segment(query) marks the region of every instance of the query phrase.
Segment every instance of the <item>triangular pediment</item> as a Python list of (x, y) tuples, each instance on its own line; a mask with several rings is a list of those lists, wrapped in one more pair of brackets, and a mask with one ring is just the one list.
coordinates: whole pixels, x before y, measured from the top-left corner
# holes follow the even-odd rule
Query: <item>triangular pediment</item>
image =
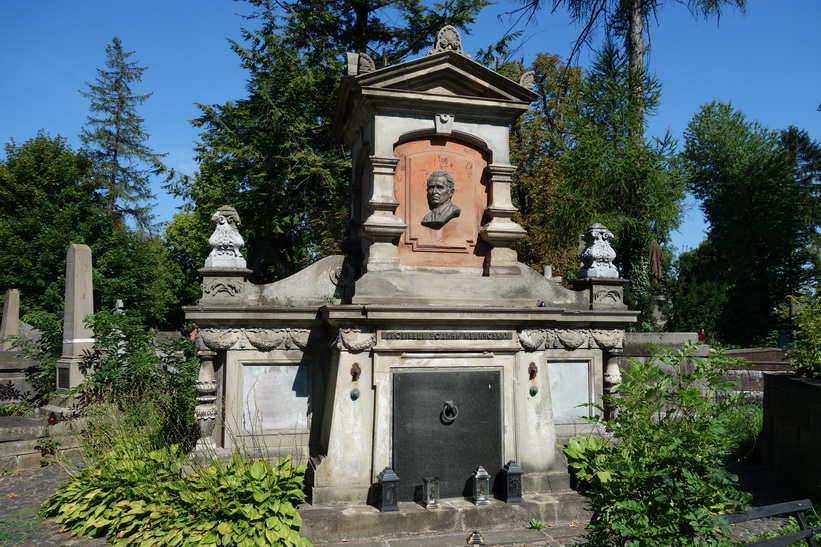
[(362, 88), (375, 92), (379, 90), (399, 92), (409, 92), (435, 96), (448, 96), (530, 103), (538, 96), (532, 91), (472, 60), (463, 55), (453, 52), (442, 52), (356, 76), (356, 83)]

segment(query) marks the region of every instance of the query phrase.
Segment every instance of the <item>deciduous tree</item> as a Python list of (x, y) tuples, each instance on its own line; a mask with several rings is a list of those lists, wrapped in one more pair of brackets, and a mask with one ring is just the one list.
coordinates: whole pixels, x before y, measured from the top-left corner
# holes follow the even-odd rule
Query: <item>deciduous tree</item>
[(818, 279), (818, 229), (821, 225), (819, 185), (821, 181), (821, 144), (810, 139), (807, 133), (793, 128), (780, 132), (770, 130), (746, 119), (743, 113), (726, 103), (714, 102), (704, 106), (688, 125), (682, 157), (688, 174), (690, 189), (699, 200), (709, 226), (707, 237), (713, 264), (712, 278), (728, 288), (727, 303), (717, 323), (718, 337), (724, 343), (747, 345), (784, 326), (773, 310), (786, 305), (786, 297), (814, 284)]
[(167, 252), (158, 237), (135, 231), (123, 224), (119, 216), (111, 213), (93, 178), (93, 159), (84, 153), (74, 152), (62, 137), (50, 138), (42, 132), (20, 146), (13, 141), (5, 146), (6, 159), (0, 163), (0, 197), (5, 205), (0, 211), (0, 254), (6, 258), (0, 274), (0, 290), (19, 288), (21, 292), (21, 308), (23, 312), (37, 310), (62, 314), (66, 253), (70, 243), (84, 243), (92, 248), (96, 307), (113, 307), (116, 298), (124, 300), (126, 305), (153, 327), (168, 327), (174, 322), (178, 305), (179, 284), (182, 277), (178, 267), (168, 259)]

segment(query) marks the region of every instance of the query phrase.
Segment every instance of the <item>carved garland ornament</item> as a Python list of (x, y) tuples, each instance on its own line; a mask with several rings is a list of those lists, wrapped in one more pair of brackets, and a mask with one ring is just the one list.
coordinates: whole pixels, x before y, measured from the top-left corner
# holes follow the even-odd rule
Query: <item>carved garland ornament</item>
[(338, 335), (335, 344), (337, 349), (342, 350), (346, 350), (353, 353), (357, 353), (371, 349), (376, 342), (375, 333), (371, 332), (363, 331), (359, 329), (339, 329)]
[(607, 350), (622, 348), (624, 341), (624, 331), (617, 329), (612, 330), (594, 329), (527, 329), (519, 332), (519, 342), (525, 350), (531, 352), (546, 349), (564, 349), (570, 351), (581, 348), (585, 349), (596, 348)]
[(262, 328), (219, 329), (212, 328), (203, 328), (198, 332), (205, 346), (214, 351), (218, 351), (232, 349), (247, 349), (251, 347), (261, 351), (283, 350), (298, 349), (303, 350), (307, 347), (310, 334), (310, 329), (296, 328), (270, 329)]

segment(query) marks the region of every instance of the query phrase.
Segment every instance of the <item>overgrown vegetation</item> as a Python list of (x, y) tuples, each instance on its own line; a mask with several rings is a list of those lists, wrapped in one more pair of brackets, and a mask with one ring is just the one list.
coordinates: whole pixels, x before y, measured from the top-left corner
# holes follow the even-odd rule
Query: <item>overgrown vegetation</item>
[(799, 329), (797, 337), (790, 346), (787, 353), (794, 368), (801, 373), (817, 378), (821, 376), (821, 299), (817, 297), (800, 299), (792, 298), (797, 310), (794, 320), (795, 326)]
[[(730, 361), (715, 351), (707, 358), (696, 356), (694, 345), (675, 351), (660, 351), (647, 362), (634, 361), (619, 384), (604, 399), (604, 405), (616, 406), (618, 411), (614, 419), (594, 418), (609, 431), (610, 439), (578, 437), (564, 449), (578, 488), (590, 495), (593, 516), (589, 526), (589, 540), (596, 545), (668, 546), (707, 541), (720, 544), (729, 530), (728, 525), (715, 515), (738, 511), (748, 502), (749, 495), (737, 490), (737, 478), (725, 470), (722, 460), (737, 441), (727, 433), (731, 418), (728, 410), (740, 403), (741, 394), (730, 394), (732, 384), (721, 379)], [(603, 416), (604, 407), (593, 404)]]
[[(288, 457), (277, 462), (247, 460), (238, 451), (226, 464), (210, 460), (185, 477), (183, 473), (184, 460), (199, 433), (193, 416), (196, 402), (195, 381), (199, 366), (189, 339), (173, 340), (155, 347), (152, 332), (146, 329), (135, 315), (104, 310), (87, 318), (96, 339), (93, 351), (85, 358), (86, 381), (77, 392), (83, 420), (75, 422), (82, 440), (86, 466), (42, 505), (42, 515), (52, 518), (80, 537), (107, 537), (113, 544), (191, 545), (311, 545), (297, 533), (302, 522), (295, 507), (303, 498), (304, 468), (294, 465)], [(45, 458), (51, 459), (57, 447), (52, 438), (37, 440)]]
[(295, 505), (305, 497), (302, 491), (303, 468), (294, 466), (288, 457), (274, 464), (264, 460), (248, 461), (237, 452), (225, 465), (216, 461), (188, 476), (181, 475), (186, 454), (175, 445), (150, 451), (151, 440), (144, 439), (133, 442), (120, 437), (120, 441), (98, 457), (94, 466), (82, 470), (48, 499), (41, 512), (80, 537), (107, 537), (115, 545), (273, 545), (311, 545), (297, 533), (302, 522)]

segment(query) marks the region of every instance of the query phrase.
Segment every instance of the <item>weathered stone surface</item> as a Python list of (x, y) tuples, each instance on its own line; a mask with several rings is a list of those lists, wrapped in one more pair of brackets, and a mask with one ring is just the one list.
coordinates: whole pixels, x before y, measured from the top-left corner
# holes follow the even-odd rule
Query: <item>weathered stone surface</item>
[(80, 367), (83, 355), (92, 351), (94, 343), (92, 330), (85, 325), (85, 317), (93, 313), (92, 251), (89, 246), (81, 244), (71, 244), (67, 254), (62, 356), (57, 363), (57, 388), (64, 390), (72, 389), (80, 385), (85, 379)]
[[(347, 257), (328, 257), (288, 278), (265, 286), (252, 283), (244, 272), (203, 268), (203, 296), (198, 306), (186, 308), (186, 318), (199, 324), (198, 344), (202, 360), (198, 414), (208, 428), (202, 442), (217, 451), (257, 443), (270, 452), (290, 450), (301, 464), (308, 460), (310, 498), (315, 505), (363, 504), (372, 493), (378, 472), (390, 466), (406, 481), (402, 496), (412, 500), (423, 475), (439, 475), (450, 495), (463, 496), (467, 479), (479, 464), (495, 475), (505, 461), (514, 460), (522, 467), (525, 490), (557, 491), (568, 487), (566, 463), (555, 448), (558, 438), (586, 427), (575, 406), (601, 401), (604, 367), (623, 346), (624, 331), (637, 317), (622, 302), (624, 279), (594, 274), (569, 290), (548, 272), (545, 276), (518, 262), (512, 246), (525, 232), (513, 219), (517, 211), (511, 200), (510, 125), (536, 97), (532, 91), (463, 56), (452, 32), (446, 29), (432, 55), (372, 71), (362, 54), (349, 54), (347, 74), (342, 80), (333, 130), (352, 152), (350, 236), (343, 247)], [(451, 427), (436, 421), (448, 400), (464, 411)], [(430, 406), (434, 416), (422, 416)]]
[[(19, 336), (20, 332), (19, 317), (19, 306), (20, 294), (18, 289), (7, 289), (5, 296), (2, 320), (0, 324), (0, 339), (5, 339), (11, 336)], [(11, 349), (12, 341), (5, 341), (0, 346), (0, 351), (6, 351)]]

